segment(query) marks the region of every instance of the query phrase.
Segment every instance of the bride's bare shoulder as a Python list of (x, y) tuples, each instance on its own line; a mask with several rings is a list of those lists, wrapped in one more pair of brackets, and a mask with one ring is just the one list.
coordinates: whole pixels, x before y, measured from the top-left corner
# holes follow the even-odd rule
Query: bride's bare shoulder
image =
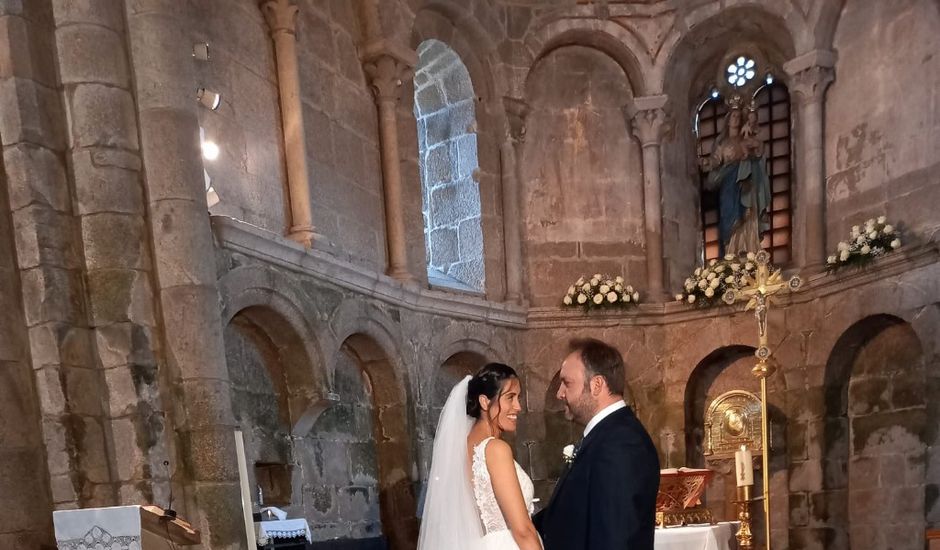
[(495, 438), (488, 442), (485, 451), (486, 458), (488, 463), (513, 462), (513, 455), (511, 446), (505, 441), (501, 439)]

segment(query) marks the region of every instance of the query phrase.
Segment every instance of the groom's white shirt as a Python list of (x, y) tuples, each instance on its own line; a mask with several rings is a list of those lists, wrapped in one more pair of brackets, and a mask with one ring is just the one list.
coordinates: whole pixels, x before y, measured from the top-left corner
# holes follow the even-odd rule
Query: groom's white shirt
[(593, 428), (604, 419), (611, 414), (627, 406), (623, 400), (620, 400), (606, 407), (593, 416), (586, 426), (583, 433), (583, 437), (586, 437)]

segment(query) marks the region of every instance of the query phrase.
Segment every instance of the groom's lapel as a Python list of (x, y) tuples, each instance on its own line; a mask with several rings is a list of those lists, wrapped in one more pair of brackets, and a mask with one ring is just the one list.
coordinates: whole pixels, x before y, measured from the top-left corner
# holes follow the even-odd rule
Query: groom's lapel
[(632, 414), (632, 410), (628, 406), (609, 415), (595, 426), (590, 432), (582, 441), (572, 462), (565, 470), (557, 482), (551, 498), (550, 502), (554, 501), (568, 477), (570, 472), (575, 468), (580, 457), (584, 456), (589, 445), (598, 439), (606, 427), (617, 418), (625, 414)]

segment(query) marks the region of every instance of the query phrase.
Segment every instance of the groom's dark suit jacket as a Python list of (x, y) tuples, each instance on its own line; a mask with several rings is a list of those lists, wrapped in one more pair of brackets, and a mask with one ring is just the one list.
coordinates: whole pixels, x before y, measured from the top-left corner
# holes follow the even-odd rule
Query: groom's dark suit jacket
[(654, 545), (655, 505), (660, 476), (659, 459), (651, 438), (628, 406), (612, 413), (595, 426), (583, 440), (573, 462), (559, 480), (548, 506), (532, 519), (542, 537), (545, 550), (652, 550)]

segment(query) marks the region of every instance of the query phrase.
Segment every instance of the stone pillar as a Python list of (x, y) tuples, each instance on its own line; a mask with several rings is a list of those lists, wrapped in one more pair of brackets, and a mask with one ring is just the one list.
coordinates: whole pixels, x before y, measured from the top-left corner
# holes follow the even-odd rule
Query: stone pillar
[(187, 3), (138, 0), (125, 2), (128, 40), (136, 85), (140, 143), (146, 182), (146, 202), (156, 275), (155, 281), (163, 327), (166, 371), (162, 377), (171, 387), (177, 407), (172, 408), (177, 457), (183, 462), (175, 465), (174, 481), (184, 488), (182, 513), (202, 531), (203, 539), (213, 550), (243, 548), (244, 537), (234, 442), (234, 422), (223, 343), (214, 249), (205, 193), (195, 92), (197, 86), (191, 54), (190, 26), (195, 20)]
[(824, 133), (824, 109), (825, 93), (834, 76), (835, 55), (832, 51), (817, 50), (798, 57), (784, 64), (784, 69), (790, 78), (788, 86), (796, 101), (797, 110), (795, 127), (797, 131), (794, 157), (796, 161), (795, 209), (793, 250), (797, 265), (803, 267), (824, 265), (826, 257), (826, 222), (825, 218), (826, 200)]
[(296, 49), (295, 27), (298, 8), (289, 0), (264, 0), (261, 7), (270, 28), (275, 45), (282, 122), (292, 222), (288, 232), (290, 237), (310, 248), (315, 236), (312, 221), (312, 210), (306, 153), (305, 132)]
[(521, 234), (520, 227), (523, 222), (520, 205), (521, 183), (521, 161), (526, 129), (525, 120), (530, 110), (529, 106), (520, 99), (505, 97), (504, 103), (507, 119), (508, 132), (500, 148), (504, 242), (505, 250), (506, 282), (506, 294), (505, 301), (519, 303), (523, 301), (522, 275), (523, 271), (521, 247)]
[(667, 99), (665, 95), (634, 98), (634, 103), (626, 108), (633, 134), (640, 142), (642, 149), (644, 228), (646, 247), (646, 255), (648, 294), (651, 300), (662, 301), (664, 298), (663, 261), (662, 206), (660, 152), (663, 135), (668, 126), (668, 118), (664, 109)]
[(96, 378), (103, 394), (102, 428), (109, 443), (110, 481), (117, 499), (107, 504), (134, 504), (144, 502), (166, 502), (169, 487), (163, 462), (168, 459), (165, 434), (165, 418), (157, 375), (156, 340), (150, 250), (141, 175), (137, 125), (127, 59), (122, 5), (108, 0), (90, 0), (82, 11), (60, 3), (53, 7), (59, 71), (68, 123), (69, 143), (68, 155), (75, 200), (74, 212), (81, 235), (87, 306), (87, 318), (93, 339), (94, 362), (86, 376)]
[(404, 282), (414, 281), (415, 277), (409, 269), (402, 195), (402, 183), (398, 137), (398, 127), (397, 106), (400, 98), (403, 80), (412, 78), (414, 68), (417, 62), (417, 55), (411, 51), (401, 52), (390, 46), (382, 44), (372, 48), (366, 48), (364, 66), (377, 105), (383, 180), (388, 258), (387, 275)]

